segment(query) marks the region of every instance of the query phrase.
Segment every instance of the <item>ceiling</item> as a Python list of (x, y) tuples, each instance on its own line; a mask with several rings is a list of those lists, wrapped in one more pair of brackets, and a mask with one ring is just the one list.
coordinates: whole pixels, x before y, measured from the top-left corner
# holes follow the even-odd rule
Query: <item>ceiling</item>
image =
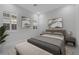
[[(22, 7), (34, 13), (39, 12), (44, 13), (55, 9), (61, 7), (65, 5), (61, 4), (36, 4), (34, 7), (34, 4), (19, 4), (18, 6)], [(37, 6), (36, 7), (36, 5), (37, 5)]]

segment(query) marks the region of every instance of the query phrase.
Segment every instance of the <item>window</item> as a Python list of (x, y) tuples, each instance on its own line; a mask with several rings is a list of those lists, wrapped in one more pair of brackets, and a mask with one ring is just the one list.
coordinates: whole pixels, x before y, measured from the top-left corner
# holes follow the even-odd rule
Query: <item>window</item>
[(16, 30), (17, 28), (17, 24), (11, 24), (11, 26), (12, 30)]
[(10, 30), (10, 24), (8, 23), (3, 23), (3, 26), (7, 27), (6, 28), (6, 30)]
[(13, 13), (12, 15), (11, 13), (7, 11), (3, 11), (3, 26), (5, 26), (7, 30), (17, 30), (17, 18), (16, 14)]

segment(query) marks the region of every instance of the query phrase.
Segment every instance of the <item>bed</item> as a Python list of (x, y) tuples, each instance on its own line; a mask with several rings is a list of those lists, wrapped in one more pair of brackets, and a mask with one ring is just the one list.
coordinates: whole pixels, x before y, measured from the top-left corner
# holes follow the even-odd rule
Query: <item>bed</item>
[(28, 42), (36, 46), (49, 52), (55, 55), (64, 55), (65, 53), (65, 49), (64, 36), (64, 30), (56, 29), (52, 30), (51, 31), (49, 30), (43, 33), (39, 36), (34, 37), (30, 39), (28, 39)]
[(52, 38), (40, 36), (37, 36), (29, 39), (25, 42), (18, 44), (17, 44), (15, 48), (18, 55), (64, 55), (65, 54), (65, 50), (64, 46), (65, 48), (63, 40), (56, 39), (54, 38), (55, 39)]
[[(28, 39), (27, 41), (19, 44), (17, 44), (15, 48), (18, 55), (64, 55), (65, 53), (64, 49), (65, 51), (64, 46), (64, 45), (62, 40), (57, 40), (59, 39), (55, 40), (51, 38), (48, 38), (40, 36), (36, 36), (36, 37)], [(40, 41), (40, 39), (41, 39), (41, 40)]]
[(19, 53), (17, 54), (24, 55), (65, 55), (65, 50), (64, 37), (62, 34), (59, 33), (55, 34), (57, 33), (50, 34), (52, 33), (46, 33), (48, 32), (44, 33), (41, 35), (34, 37), (33, 37), (29, 39), (24, 43), (17, 45), (16, 46), (16, 51)]

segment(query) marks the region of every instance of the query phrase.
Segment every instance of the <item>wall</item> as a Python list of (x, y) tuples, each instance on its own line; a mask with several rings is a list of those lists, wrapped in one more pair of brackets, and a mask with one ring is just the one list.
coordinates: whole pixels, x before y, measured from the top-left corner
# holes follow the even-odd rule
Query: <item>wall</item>
[[(29, 17), (34, 16), (35, 13), (33, 13), (30, 11), (23, 8), (18, 5), (14, 5), (10, 4), (12, 5), (8, 4), (0, 4), (0, 27), (2, 25), (3, 19), (3, 15), (2, 17), (3, 11), (7, 11), (11, 14), (13, 14), (17, 15), (17, 23), (18, 27), (17, 30), (13, 31), (15, 30), (8, 31), (6, 32), (10, 35), (4, 39), (7, 41), (1, 45), (4, 47), (0, 47), (0, 54), (2, 55), (3, 54), (7, 54), (11, 51), (12, 55), (14, 53), (15, 55), (15, 53), (10, 50), (13, 49), (14, 49), (15, 45), (19, 43), (21, 43), (27, 41), (27, 39), (28, 39), (35, 36), (39, 35), (42, 31), (44, 31), (46, 27), (46, 23), (48, 23), (44, 20), (46, 20), (44, 15), (42, 14), (41, 13), (38, 21), (40, 22), (38, 22), (39, 24), (39, 28), (37, 30), (31, 29), (22, 29), (21, 26), (21, 16), (24, 16)], [(37, 20), (37, 19), (36, 18), (36, 20)]]
[(74, 54), (79, 55), (79, 4), (76, 4), (75, 7), (75, 19), (76, 25), (75, 23), (76, 35), (76, 41), (78, 45), (75, 49), (74, 52)]
[[(76, 34), (77, 42), (79, 42), (79, 26), (78, 28), (79, 24), (79, 5), (76, 5), (75, 10), (76, 8)], [(79, 46), (79, 43), (78, 44)]]
[(31, 17), (33, 14), (32, 12), (21, 7), (17, 5), (14, 5), (10, 4), (12, 5), (8, 4), (7, 5), (5, 4), (0, 4), (0, 27), (2, 24), (2, 18), (3, 20), (2, 13), (3, 11), (7, 11), (11, 13), (12, 14), (13, 14), (17, 15), (18, 29), (14, 31), (10, 30), (12, 31), (8, 31), (9, 36), (6, 38), (6, 42), (4, 44), (5, 46), (9, 45), (7, 46), (15, 46), (15, 44), (19, 44), (18, 43), (26, 41), (26, 39), (30, 38), (34, 36), (39, 35), (40, 31), (31, 29), (22, 29), (21, 26), (21, 16)]
[(47, 21), (48, 21), (45, 15), (46, 14), (43, 14), (39, 12), (38, 12), (34, 14), (33, 15), (34, 20), (36, 20), (37, 21), (38, 29), (41, 33), (42, 32), (46, 30), (47, 26)]
[(73, 54), (75, 55), (79, 55), (79, 4), (75, 4), (77, 5), (69, 5), (58, 8), (53, 11), (50, 11), (46, 13), (46, 14), (48, 18), (59, 17), (63, 17), (63, 22), (64, 28), (68, 31), (72, 31), (73, 32), (73, 36), (77, 37), (76, 38), (76, 41), (77, 47), (75, 47), (73, 51), (74, 51)]
[(63, 19), (63, 27), (68, 31), (72, 31), (73, 32), (73, 36), (76, 36), (75, 23), (75, 5), (66, 5), (62, 7), (60, 7), (58, 8), (52, 11), (52, 10), (46, 13), (47, 17), (49, 18), (53, 18), (62, 17)]

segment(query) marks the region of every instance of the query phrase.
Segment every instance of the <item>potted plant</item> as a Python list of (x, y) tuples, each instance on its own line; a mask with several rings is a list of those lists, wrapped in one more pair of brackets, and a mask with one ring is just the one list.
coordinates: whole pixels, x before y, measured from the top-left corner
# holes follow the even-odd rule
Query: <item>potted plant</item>
[(5, 43), (5, 38), (9, 35), (5, 33), (6, 31), (6, 27), (5, 26), (1, 26), (0, 29), (0, 43), (1, 45), (4, 41)]

